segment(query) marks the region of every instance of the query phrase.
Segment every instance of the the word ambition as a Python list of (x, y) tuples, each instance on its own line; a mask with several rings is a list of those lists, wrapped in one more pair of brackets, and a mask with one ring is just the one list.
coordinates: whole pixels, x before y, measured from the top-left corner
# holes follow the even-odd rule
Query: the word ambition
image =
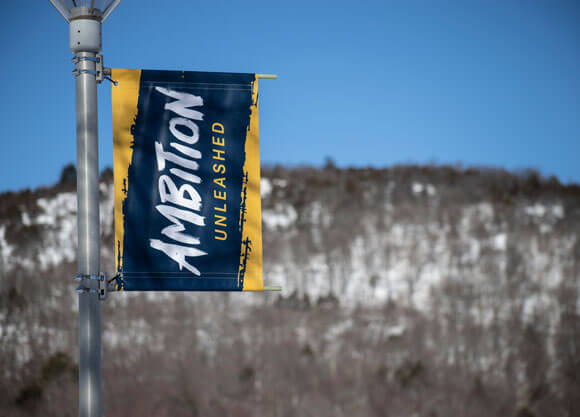
[[(163, 204), (156, 205), (156, 210), (173, 224), (161, 229), (161, 234), (168, 238), (168, 241), (157, 239), (150, 239), (150, 246), (155, 249), (161, 251), (178, 264), (181, 271), (184, 267), (197, 276), (201, 275), (200, 271), (186, 259), (206, 255), (207, 253), (195, 247), (200, 244), (200, 239), (185, 233), (185, 222), (200, 227), (205, 227), (205, 218), (199, 214), (202, 206), (202, 198), (193, 184), (199, 184), (203, 181), (196, 173), (200, 167), (196, 161), (202, 158), (201, 152), (193, 147), (199, 140), (199, 127), (194, 121), (202, 121), (204, 114), (190, 107), (203, 107), (203, 101), (201, 97), (160, 87), (155, 87), (156, 91), (176, 100), (165, 104), (164, 109), (175, 114), (169, 121), (168, 128), (174, 140), (170, 142), (167, 150), (159, 141), (155, 142), (157, 166), (160, 175), (158, 181), (158, 188), (160, 200)], [(173, 179), (175, 176), (186, 182), (178, 187)], [(173, 167), (168, 169), (165, 162), (170, 162)]]

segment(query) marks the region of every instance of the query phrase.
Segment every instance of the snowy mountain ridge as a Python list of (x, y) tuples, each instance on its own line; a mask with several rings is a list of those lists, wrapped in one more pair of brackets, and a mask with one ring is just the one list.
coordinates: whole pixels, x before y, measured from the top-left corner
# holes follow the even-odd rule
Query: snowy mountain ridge
[[(295, 293), (312, 301), (331, 295), (348, 304), (366, 303), (379, 305), (391, 299), (405, 299), (419, 308), (428, 304), (429, 293), (446, 282), (465, 279), (465, 268), (469, 268), (469, 281), (485, 286), (486, 276), (485, 265), (492, 267), (501, 275), (506, 275), (510, 256), (515, 250), (525, 262), (526, 279), (549, 290), (559, 287), (566, 274), (565, 265), (579, 245), (577, 235), (566, 226), (576, 214), (567, 215), (563, 202), (553, 196), (548, 200), (537, 201), (521, 196), (509, 205), (492, 203), (483, 196), (477, 201), (466, 201), (453, 205), (446, 202), (446, 195), (434, 184), (414, 178), (398, 181), (388, 175), (365, 189), (363, 185), (356, 193), (357, 206), (347, 212), (337, 204), (337, 200), (349, 198), (338, 182), (307, 201), (295, 198), (295, 192), (306, 185), (292, 178), (292, 170), (283, 170), (280, 177), (266, 170), (260, 184), (263, 203), (262, 217), (264, 233), (264, 274), (266, 280), (283, 286), (285, 296)], [(10, 220), (0, 218), (0, 264), (5, 274), (18, 266), (29, 270), (37, 266), (43, 271), (65, 262), (74, 262), (76, 254), (76, 194), (71, 190), (44, 196), (19, 207), (18, 217)], [(110, 180), (100, 183), (101, 203), (102, 257), (108, 273), (113, 274), (113, 185)], [(19, 230), (35, 230), (38, 238), (32, 250), (24, 250), (6, 234), (9, 227), (17, 237)], [(306, 254), (299, 250), (300, 246), (310, 248)], [(335, 240), (330, 236), (339, 234), (341, 239)]]
[[(305, 167), (263, 167), (261, 184), (265, 283), (283, 285), (283, 293), (115, 293), (102, 304), (104, 395), (107, 416), (146, 415), (154, 408), (156, 417), (245, 415), (268, 416), (309, 415), (334, 416), (337, 403), (347, 415), (374, 416), (395, 415), (484, 417), (488, 415), (572, 417), (580, 407), (580, 360), (580, 187), (544, 178), (533, 171), (512, 174), (503, 170), (421, 166), (399, 166), (386, 169), (339, 169), (331, 165), (321, 169)], [(0, 368), (4, 370), (0, 382), (0, 407), (7, 415), (60, 416), (76, 390), (77, 312), (74, 276), (76, 272), (76, 196), (70, 170), (55, 187), (0, 194)], [(101, 266), (109, 277), (114, 274), (113, 191), (111, 171), (103, 173), (101, 183)]]

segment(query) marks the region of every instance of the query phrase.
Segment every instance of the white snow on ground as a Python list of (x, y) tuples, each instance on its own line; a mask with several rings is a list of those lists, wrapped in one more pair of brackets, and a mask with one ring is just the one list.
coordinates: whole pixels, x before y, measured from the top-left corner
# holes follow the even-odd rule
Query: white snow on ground
[(528, 295), (523, 301), (523, 315), (524, 321), (529, 321), (533, 320), (534, 314), (538, 311), (546, 311), (550, 310), (551, 305), (554, 301), (551, 297), (544, 293), (545, 294), (536, 294)]
[[(374, 219), (370, 218), (360, 235), (351, 237), (348, 247), (348, 256), (339, 251), (327, 253), (312, 252), (302, 265), (294, 265), (291, 257), (282, 256), (278, 264), (265, 264), (265, 275), (283, 286), (283, 296), (288, 296), (295, 291), (300, 296), (306, 295), (313, 303), (330, 294), (337, 296), (342, 306), (353, 307), (363, 302), (367, 305), (379, 305), (389, 299), (410, 303), (420, 310), (427, 310), (431, 301), (431, 292), (447, 280), (465, 280), (465, 276), (454, 264), (458, 258), (461, 264), (472, 265), (473, 270), (469, 278), (475, 283), (481, 281), (482, 288), (493, 292), (496, 285), (502, 283), (488, 283), (489, 273), (480, 261), (482, 254), (493, 256), (499, 280), (505, 278), (508, 256), (506, 252), (510, 243), (520, 252), (533, 254), (529, 271), (531, 279), (541, 284), (553, 286), (562, 281), (561, 269), (572, 247), (557, 236), (540, 239), (540, 235), (524, 241), (510, 242), (505, 224), (497, 221), (494, 204), (483, 202), (465, 207), (456, 222), (458, 235), (450, 235), (449, 226), (436, 220), (418, 224), (393, 221), (390, 216), (386, 216), (386, 229), (378, 232)], [(269, 227), (283, 227), (295, 221), (295, 211), (282, 203), (273, 209), (267, 210), (264, 216), (264, 224)], [(319, 241), (318, 229), (324, 229), (328, 209), (319, 202), (314, 201), (303, 213), (306, 221), (312, 224), (313, 242)], [(561, 205), (549, 206), (542, 221), (553, 225), (553, 218), (563, 213)], [(486, 309), (480, 309), (472, 313), (479, 320), (491, 319)], [(532, 306), (542, 309), (549, 308), (544, 304), (535, 302), (526, 306), (527, 311), (531, 311)], [(376, 248), (389, 248), (382, 255), (376, 253)], [(495, 255), (488, 255), (487, 249), (497, 251)], [(421, 185), (423, 193), (427, 193), (425, 185)], [(534, 207), (534, 213), (542, 211)]]
[(1, 260), (0, 267), (9, 267), (11, 262), (11, 256), (13, 252), (14, 248), (7, 242), (5, 237), (6, 227), (5, 225), (0, 225), (0, 258)]
[(323, 231), (331, 225), (332, 218), (327, 209), (324, 208), (322, 204), (318, 201), (314, 201), (311, 206), (309, 213), (310, 222), (312, 226), (310, 229), (313, 239), (314, 243), (319, 247), (323, 247)]
[(462, 220), (467, 228), (464, 232), (469, 233), (469, 228), (472, 223), (488, 223), (492, 221), (494, 217), (494, 209), (491, 203), (483, 202), (478, 204), (468, 206), (463, 209), (464, 215)]
[(293, 206), (288, 204), (278, 203), (271, 209), (264, 209), (262, 212), (262, 220), (266, 227), (273, 229), (278, 227), (282, 228), (286, 228), (292, 225), (297, 219), (297, 213)]
[(546, 211), (546, 207), (539, 203), (534, 204), (536, 205), (526, 207), (525, 210), (526, 214), (530, 216), (537, 217), (542, 217), (545, 215)]
[(283, 188), (287, 186), (287, 180), (283, 179), (273, 179), (272, 181), (274, 186), (280, 187)]
[(507, 244), (507, 234), (505, 233), (499, 233), (492, 238), (492, 246), (495, 250), (504, 251), (506, 250)]
[(540, 218), (547, 217), (552, 217), (556, 219), (563, 218), (564, 216), (564, 207), (560, 204), (556, 204), (549, 207), (544, 205), (540, 203), (533, 204), (535, 205), (525, 207), (524, 211), (528, 215), (532, 217)]
[(560, 204), (556, 205), (555, 204), (552, 208), (552, 213), (554, 217), (559, 218), (563, 218), (564, 216), (564, 209), (562, 205)]
[(353, 319), (348, 319), (329, 327), (324, 336), (324, 339), (330, 342), (334, 341), (348, 331), (353, 327)]
[(271, 180), (267, 178), (261, 178), (260, 185), (261, 197), (266, 198), (270, 196), (274, 187), (278, 187), (283, 188), (287, 186), (287, 180), (283, 179), (276, 178)]
[(550, 206), (539, 203), (530, 206), (524, 207), (524, 213), (531, 218), (539, 227), (540, 234), (545, 235), (551, 233), (556, 222), (564, 217), (564, 209), (562, 204), (554, 204)]
[(416, 194), (422, 193), (424, 188), (423, 184), (415, 182), (414, 181), (411, 187), (413, 193)]
[[(41, 226), (44, 230), (42, 238), (39, 244), (37, 259), (15, 257), (13, 248), (5, 241), (5, 225), (0, 227), (0, 258), (4, 267), (10, 267), (16, 264), (25, 265), (37, 265), (43, 270), (58, 265), (63, 262), (72, 262), (76, 258), (77, 242), (77, 204), (76, 193), (64, 192), (50, 198), (39, 198), (36, 203), (41, 212), (35, 217), (23, 210), (21, 214), (21, 221), (24, 226)], [(111, 234), (114, 222), (113, 204), (114, 200), (114, 189), (113, 184), (100, 184), (100, 190), (103, 195), (100, 205), (101, 230)]]
[(77, 203), (75, 193), (61, 193), (50, 199), (44, 198), (37, 199), (37, 205), (44, 211), (36, 217), (32, 219), (32, 224), (43, 225), (47, 228), (38, 256), (38, 260), (42, 270), (65, 261), (70, 262), (75, 259), (77, 242), (77, 227), (76, 223)]
[(312, 204), (310, 213), (311, 215), (311, 224), (316, 225), (322, 226), (326, 228), (331, 224), (332, 218), (328, 210), (324, 209), (321, 203), (316, 201)]
[(424, 184), (416, 182), (413, 182), (411, 186), (412, 192), (415, 194), (422, 194), (420, 193), (426, 192), (428, 196), (433, 197), (436, 193), (436, 187), (431, 184)]
[(383, 341), (400, 337), (405, 333), (406, 327), (404, 323), (399, 323), (394, 325), (385, 323), (383, 318), (369, 322), (365, 331), (368, 336), (372, 341), (377, 342)]
[(308, 266), (308, 281), (303, 283), (301, 290), (310, 296), (310, 298), (316, 300), (327, 295), (332, 292), (332, 278), (328, 280), (329, 272), (329, 268), (323, 255), (321, 254), (311, 256)]
[(40, 198), (37, 200), (37, 204), (44, 212), (34, 219), (32, 223), (39, 224), (52, 225), (52, 226), (56, 225), (58, 220), (68, 217), (71, 214), (76, 214), (77, 208), (76, 193), (66, 192), (68, 193), (61, 193), (50, 199), (44, 198)]
[[(503, 277), (507, 256), (508, 237), (505, 226), (497, 221), (493, 204), (483, 202), (462, 208), (457, 221), (457, 235), (450, 237), (449, 226), (436, 219), (426, 219), (419, 224), (396, 221), (388, 214), (385, 218), (385, 230), (377, 230), (375, 219), (371, 216), (363, 225), (365, 232), (354, 236), (345, 235), (347, 253), (337, 249), (327, 253), (313, 249), (300, 265), (296, 265), (291, 252), (282, 245), (279, 263), (264, 263), (265, 281), (282, 285), (285, 298), (296, 291), (299, 296), (307, 296), (313, 303), (330, 294), (335, 295), (344, 306), (379, 305), (389, 299), (410, 303), (420, 310), (427, 310), (431, 292), (446, 280), (462, 279), (460, 272), (453, 265), (454, 259), (474, 267), (469, 278), (475, 281), (487, 277), (478, 260), (487, 249), (494, 249), (498, 276)], [(15, 259), (16, 250), (6, 239), (7, 225), (0, 225), (0, 269), (27, 262), (45, 268), (67, 261), (73, 261), (76, 254), (76, 193), (62, 193), (53, 197), (38, 199), (39, 214), (34, 216), (22, 210), (22, 225), (43, 225), (43, 235), (38, 247), (39, 259)], [(519, 242), (509, 241), (523, 253), (531, 254), (528, 272), (532, 281), (555, 288), (563, 278), (562, 266), (566, 263), (576, 238), (569, 241), (557, 236), (539, 235)], [(522, 215), (532, 217), (530, 221), (538, 225), (540, 233), (547, 233), (565, 213), (562, 204), (537, 204), (520, 207)], [(319, 201), (314, 201), (301, 214), (301, 220), (310, 223), (313, 240), (322, 246), (322, 232), (332, 224), (332, 216), (328, 207)], [(292, 205), (282, 202), (263, 210), (264, 227), (275, 230), (289, 228), (298, 221), (298, 213)], [(114, 223), (113, 206), (114, 197), (112, 185), (101, 184), (101, 228), (111, 232)], [(262, 196), (270, 195), (275, 188), (287, 186), (285, 180), (263, 178), (261, 182)], [(538, 298), (526, 301), (524, 313), (530, 315), (535, 311), (551, 308), (546, 300)], [(435, 186), (415, 182), (410, 189), (416, 194), (435, 195)], [(138, 322), (129, 338), (142, 343), (142, 333), (148, 329)], [(383, 337), (395, 336), (404, 330), (404, 326), (381, 330)], [(249, 304), (261, 302), (259, 297), (246, 297), (236, 298), (236, 302)], [(168, 295), (149, 293), (147, 300), (161, 302)], [(122, 297), (112, 297), (111, 302), (126, 302), (129, 293)], [(485, 309), (473, 312), (483, 320), (487, 318)], [(395, 184), (390, 182), (386, 193), (391, 194)], [(377, 252), (377, 248), (388, 248), (382, 252)], [(328, 336), (340, 337), (332, 332)], [(102, 250), (115, 251), (113, 247)]]
[(269, 196), (271, 193), (272, 189), (272, 185), (269, 179), (267, 178), (261, 178), (260, 184), (261, 198), (265, 198)]
[(23, 225), (25, 226), (29, 226), (31, 225), (31, 221), (30, 217), (27, 212), (23, 211), (22, 212), (22, 220), (21, 220)]

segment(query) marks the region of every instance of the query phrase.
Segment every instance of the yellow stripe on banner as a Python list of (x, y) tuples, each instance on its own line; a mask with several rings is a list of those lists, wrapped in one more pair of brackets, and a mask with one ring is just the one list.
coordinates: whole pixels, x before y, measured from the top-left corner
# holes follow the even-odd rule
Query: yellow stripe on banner
[(262, 235), (261, 212), (260, 177), (259, 136), (258, 82), (258, 76), (256, 75), (253, 85), (250, 121), (247, 134), (245, 148), (246, 157), (244, 167), (244, 172), (248, 174), (247, 195), (246, 204), (248, 216), (243, 231), (242, 239), (250, 238), (251, 243), (251, 253), (247, 263), (243, 285), (243, 291), (263, 291), (264, 287), (262, 277)]
[(112, 69), (111, 78), (118, 83), (112, 86), (113, 136), (114, 148), (114, 172), (115, 204), (114, 208), (115, 222), (115, 255), (117, 271), (121, 271), (123, 250), (124, 234), (123, 202), (127, 195), (128, 185), (128, 170), (132, 157), (132, 147), (133, 137), (131, 129), (137, 115), (137, 111), (141, 70), (117, 69)]

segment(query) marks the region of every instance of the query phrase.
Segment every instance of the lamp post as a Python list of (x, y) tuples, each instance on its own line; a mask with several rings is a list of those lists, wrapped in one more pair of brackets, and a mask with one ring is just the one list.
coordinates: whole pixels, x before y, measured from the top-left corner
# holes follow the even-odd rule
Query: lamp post
[(121, 0), (48, 0), (69, 24), (70, 48), (74, 55), (73, 61), (75, 65), (74, 73), (76, 86), (77, 183), (78, 269), (79, 288), (77, 288), (79, 304), (79, 417), (101, 417), (101, 308), (100, 303), (102, 296), (101, 290), (106, 284), (100, 270), (99, 196), (97, 83), (104, 79), (102, 57), (98, 55), (101, 49), (101, 24), (119, 4)]

